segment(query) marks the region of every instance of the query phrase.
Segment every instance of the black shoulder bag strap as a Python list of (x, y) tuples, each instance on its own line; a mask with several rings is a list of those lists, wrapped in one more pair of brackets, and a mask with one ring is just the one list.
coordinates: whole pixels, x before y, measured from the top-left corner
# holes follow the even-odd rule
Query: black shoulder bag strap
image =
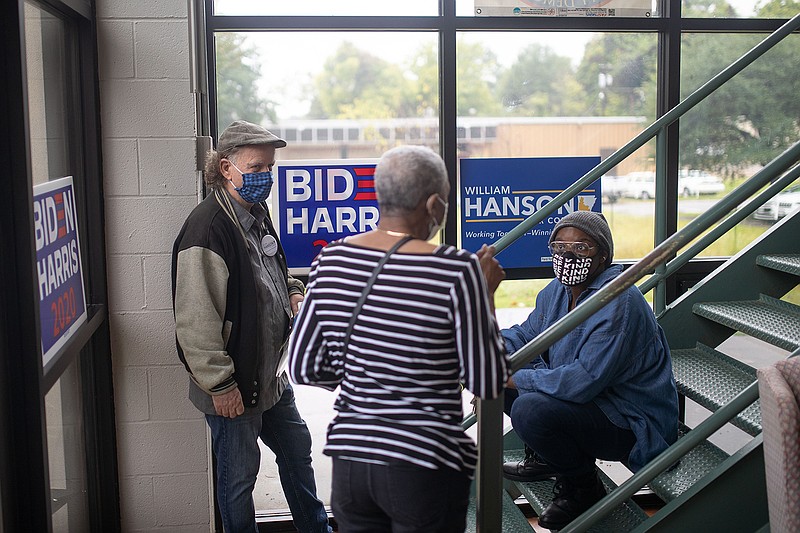
[(393, 245), (379, 261), (366, 284), (357, 302), (350, 319), (344, 338), (342, 352), (345, 351), (356, 320), (366, 298), (380, 271), (390, 256), (395, 252), (404, 244), (413, 239), (411, 235), (406, 235)]

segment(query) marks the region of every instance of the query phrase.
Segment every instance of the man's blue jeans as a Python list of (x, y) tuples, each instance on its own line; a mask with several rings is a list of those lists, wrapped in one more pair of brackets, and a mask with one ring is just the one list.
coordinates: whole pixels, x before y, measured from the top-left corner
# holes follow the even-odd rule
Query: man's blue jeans
[(257, 532), (253, 499), (253, 492), (260, 465), (260, 450), (257, 441), (259, 437), (275, 453), (281, 484), (292, 514), (294, 525), (301, 533), (330, 533), (324, 506), (317, 496), (311, 457), (311, 436), (296, 407), (292, 388), (288, 385), (279, 402), (270, 409), (259, 414), (246, 412), (242, 415), (232, 419), (214, 415), (205, 415), (212, 434), (212, 444), (217, 464), (217, 494), (225, 533)]
[(595, 471), (595, 459), (626, 462), (636, 439), (632, 431), (614, 425), (594, 402), (579, 404), (560, 400), (539, 392), (520, 394), (515, 389), (505, 389), (505, 411), (511, 418), (513, 428), (526, 445), (564, 477), (576, 479), (585, 477)]

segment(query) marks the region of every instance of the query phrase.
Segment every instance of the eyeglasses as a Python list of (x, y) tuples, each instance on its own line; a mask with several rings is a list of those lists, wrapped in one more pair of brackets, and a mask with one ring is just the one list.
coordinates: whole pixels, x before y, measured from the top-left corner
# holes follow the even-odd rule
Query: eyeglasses
[(590, 251), (598, 247), (592, 246), (585, 242), (574, 242), (554, 241), (549, 244), (549, 248), (552, 254), (556, 255), (561, 255), (568, 252), (573, 252), (578, 258), (585, 258), (589, 256)]

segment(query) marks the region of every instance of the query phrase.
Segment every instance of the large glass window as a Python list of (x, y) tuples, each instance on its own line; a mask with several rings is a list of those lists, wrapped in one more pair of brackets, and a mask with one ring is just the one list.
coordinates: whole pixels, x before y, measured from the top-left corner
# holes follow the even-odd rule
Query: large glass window
[[(683, 0), (682, 5), (683, 17), (687, 18), (691, 17), (700, 18), (748, 18), (756, 16), (766, 18), (783, 18), (786, 14), (780, 14), (781, 9), (776, 9), (780, 4), (776, 2), (760, 2), (756, 0), (735, 0), (727, 2), (697, 2), (690, 0)], [(772, 4), (771, 8), (768, 4)]]
[[(11, 464), (4, 462), (3, 485), (14, 479), (16, 495), (4, 490), (3, 503), (11, 529), (84, 532), (119, 523), (115, 439), (112, 408), (99, 413), (95, 401), (106, 402), (111, 395), (110, 357), (103, 304), (106, 300), (100, 157), (97, 133), (98, 110), (95, 72), (96, 44), (90, 3), (28, 0), (3, 11), (4, 26), (17, 29), (3, 36), (7, 70), (4, 112), (12, 116), (2, 142), (15, 150), (6, 178), (8, 193), (3, 209), (3, 251), (13, 251), (2, 264), (9, 298), (3, 298), (4, 312), (13, 330), (11, 349), (5, 350), (8, 338), (3, 335), (5, 365), (2, 373), (9, 390), (2, 425), (11, 447)], [(79, 305), (78, 291), (86, 298)]]
[[(482, 16), (475, 7), (488, 4), (512, 5), (515, 0), (469, 0), (419, 1), (397, 4), (374, 2), (305, 3), (301, 4), (214, 0), (213, 35), (215, 50), (216, 134), (238, 117), (261, 123), (290, 142), (278, 155), (282, 160), (376, 158), (396, 144), (424, 144), (440, 151), (451, 169), (454, 188), (463, 159), (571, 156), (609, 157), (680, 100), (765, 36), (763, 27), (745, 28), (732, 17), (790, 18), (793, 14), (777, 2), (684, 2), (682, 11), (667, 18), (661, 1), (651, 1), (648, 17), (610, 17)], [(737, 128), (781, 128), (781, 136), (797, 125), (796, 75), (797, 68), (778, 68), (768, 61), (757, 76), (766, 77), (773, 67), (786, 88), (772, 99), (763, 99), (746, 78), (731, 90), (748, 95), (744, 122), (732, 112), (720, 113), (713, 101), (698, 107), (694, 116), (681, 121), (679, 146), (670, 141), (666, 157), (681, 164), (681, 185), (703, 180), (706, 173), (722, 176), (726, 191), (767, 160), (742, 154), (741, 165), (731, 163), (733, 145), (726, 145), (724, 154), (717, 153), (711, 133), (726, 136)], [(653, 139), (602, 177), (602, 206), (615, 238), (615, 260), (638, 260), (654, 247), (656, 149)], [(319, 492), (327, 504), (329, 496), (329, 460), (320, 454), (335, 394), (298, 386), (297, 402), (312, 431)], [(523, 321), (546, 279), (505, 281), (496, 295), (501, 327)], [(286, 511), (273, 459), (265, 447), (255, 499), (262, 515)], [(675, 207), (678, 229), (722, 194), (691, 191)], [(707, 33), (678, 35), (683, 19), (694, 19), (692, 25), (705, 24)], [(731, 245), (710, 255), (732, 255), (752, 238), (739, 238)], [(451, 205), (450, 240), (456, 243), (452, 229), (460, 218), (460, 205)], [(361, 15), (373, 16), (375, 27), (361, 32)], [(667, 35), (682, 39), (680, 54), (666, 40)], [(258, 22), (228, 16), (261, 15)], [(757, 85), (768, 91), (778, 80)], [(773, 143), (766, 152), (778, 153), (781, 148)], [(795, 38), (781, 47), (787, 54)], [(773, 122), (780, 112), (787, 118)], [(536, 0), (519, 0), (532, 6)]]
[(72, 169), (70, 158), (70, 137), (68, 127), (68, 114), (73, 96), (68, 73), (68, 54), (70, 50), (64, 21), (30, 2), (25, 2), (25, 28), (30, 131), (32, 172), (34, 185), (68, 175)]
[(258, 15), (281, 16), (373, 16), (377, 15), (410, 16), (428, 16), (437, 15), (439, 3), (435, 0), (406, 0), (402, 2), (378, 2), (370, 0), (343, 0), (336, 2), (332, 2), (325, 0), (307, 0), (303, 2), (288, 2), (274, 1), (253, 2), (249, 0), (214, 0), (214, 12), (218, 15)]
[(81, 380), (79, 360), (75, 360), (46, 395), (47, 433), (51, 499), (54, 532), (77, 532), (89, 530), (88, 502), (85, 454), (83, 411), (81, 397)]
[[(458, 41), (458, 94), (459, 158), (591, 156), (607, 156), (620, 148), (654, 120), (656, 112), (655, 98), (657, 34), (548, 32), (472, 32), (462, 34)], [(654, 178), (654, 145), (652, 141), (615, 168), (604, 180), (603, 211), (607, 216), (617, 243), (615, 258), (621, 260), (641, 257), (653, 248)], [(621, 183), (631, 184), (624, 191)]]
[[(762, 56), (717, 91), (688, 112), (680, 121), (680, 166), (678, 183), (679, 201), (679, 227), (682, 227), (752, 175), (796, 141), (800, 114), (800, 103), (795, 96), (800, 90), (800, 81), (795, 73), (800, 69), (800, 59), (795, 52), (800, 44), (800, 37), (793, 35)], [(762, 38), (757, 35), (690, 33), (682, 37), (681, 90), (685, 97), (717, 74), (726, 66), (755, 46)], [(776, 208), (774, 217), (758, 212), (739, 223), (703, 252), (702, 256), (732, 256), (760, 235), (778, 219)]]
[[(437, 35), (432, 32), (259, 32), (255, 33), (216, 33), (215, 38), (217, 61), (216, 77), (218, 134), (233, 120), (242, 119), (264, 124), (291, 143), (279, 153), (281, 159), (379, 157), (385, 150), (395, 145), (412, 141), (438, 146), (439, 73)], [(275, 47), (292, 51), (291, 55), (275, 53)]]
[[(71, 68), (74, 50), (66, 21), (54, 15), (32, 2), (25, 2), (25, 31), (32, 182), (34, 186), (77, 173), (74, 152), (75, 132), (70, 130), (70, 121), (75, 110), (71, 103), (75, 101), (73, 72)], [(49, 482), (53, 532), (76, 532), (89, 530), (83, 414), (81, 399), (82, 384), (78, 356), (60, 376), (45, 397), (46, 434), (49, 464)], [(43, 327), (48, 327), (43, 318)]]

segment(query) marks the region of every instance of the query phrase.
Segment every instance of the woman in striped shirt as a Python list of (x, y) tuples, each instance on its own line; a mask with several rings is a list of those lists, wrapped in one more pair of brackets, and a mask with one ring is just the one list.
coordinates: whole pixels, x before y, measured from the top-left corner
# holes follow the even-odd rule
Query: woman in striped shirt
[[(329, 244), (312, 263), (307, 296), (289, 342), (289, 372), (294, 383), (341, 389), (335, 405), (337, 415), (330, 424), (324, 453), (333, 457), (332, 508), (341, 532), (409, 532), (464, 531), (470, 484), (477, 458), (476, 447), (461, 427), (462, 411), (461, 384), (480, 398), (497, 398), (508, 376), (505, 348), (494, 317), (494, 291), (505, 275), (491, 248), (485, 246), (475, 255), (448, 245), (429, 244), (446, 220), (449, 185), (443, 160), (432, 149), (406, 145), (386, 152), (375, 169), (375, 186), (381, 215), (378, 229)], [(379, 261), (400, 241), (400, 247), (385, 260), (359, 311), (356, 304)], [(349, 338), (345, 337), (354, 311), (356, 315)]]

